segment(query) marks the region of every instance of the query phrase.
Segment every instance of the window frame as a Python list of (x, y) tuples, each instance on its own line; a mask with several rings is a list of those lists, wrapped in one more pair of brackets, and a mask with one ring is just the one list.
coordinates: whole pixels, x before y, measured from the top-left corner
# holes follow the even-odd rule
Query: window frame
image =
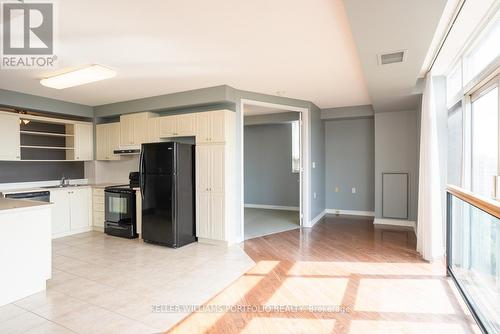
[[(467, 60), (470, 56), (483, 41), (486, 36), (498, 25), (500, 25), (500, 4), (492, 8), (486, 20), (477, 28), (475, 33), (471, 37), (453, 63), (445, 74), (447, 84), (446, 93), (446, 106), (448, 110), (452, 109), (461, 99), (465, 96), (471, 94), (480, 87), (494, 77), (500, 74), (500, 54), (476, 74), (469, 78), (468, 75), (468, 65)], [(450, 96), (448, 89), (448, 80), (458, 69), (460, 70), (461, 84), (461, 89)]]
[[(470, 116), (468, 120), (469, 124), (469, 131), (470, 141), (465, 149), (467, 154), (469, 155), (469, 164), (467, 167), (467, 171), (469, 179), (468, 190), (473, 191), (472, 185), (473, 183), (473, 136), (474, 136), (473, 129), (473, 103), (496, 88), (500, 88), (500, 75), (497, 75), (485, 83), (476, 86), (467, 94), (467, 98), (466, 100), (469, 106)], [(497, 141), (497, 176), (500, 176), (500, 90), (497, 96), (498, 101), (497, 106), (497, 132), (498, 136)], [(496, 193), (495, 187), (494, 192)]]
[[(291, 121), (292, 147), (291, 156), (292, 173), (296, 174), (300, 173), (301, 169), (301, 133), (300, 135), (301, 129), (301, 120)], [(296, 152), (294, 151), (299, 150)]]

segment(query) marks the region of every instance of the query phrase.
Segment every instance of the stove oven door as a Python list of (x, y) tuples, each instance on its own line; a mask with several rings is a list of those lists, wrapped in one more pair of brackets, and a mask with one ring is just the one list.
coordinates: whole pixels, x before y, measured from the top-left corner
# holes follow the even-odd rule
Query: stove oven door
[(134, 193), (117, 190), (109, 189), (111, 190), (105, 189), (105, 219), (107, 222), (114, 223), (121, 226), (128, 226), (132, 225), (135, 220), (135, 195)]

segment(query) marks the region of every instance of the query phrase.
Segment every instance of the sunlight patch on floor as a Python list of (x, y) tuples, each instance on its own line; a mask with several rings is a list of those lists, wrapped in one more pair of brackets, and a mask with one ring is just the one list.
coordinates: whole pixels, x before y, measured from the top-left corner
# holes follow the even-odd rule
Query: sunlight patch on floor
[(242, 334), (251, 334), (255, 333), (266, 334), (277, 334), (281, 333), (294, 334), (312, 333), (319, 334), (328, 334), (332, 333), (335, 324), (335, 320), (317, 319), (286, 318), (267, 317), (257, 317), (252, 319), (241, 333)]
[(353, 274), (370, 275), (410, 275), (414, 276), (419, 275), (423, 276), (428, 275), (445, 276), (442, 266), (437, 266), (433, 264), (421, 263), (395, 263), (367, 262), (329, 262), (307, 261), (297, 261), (290, 269), (287, 274), (294, 276), (312, 275), (335, 276), (345, 276)]
[[(242, 276), (236, 281), (222, 292), (207, 303), (208, 306), (212, 305), (225, 306), (237, 305), (253, 288), (259, 284), (263, 277), (257, 276)], [(227, 313), (223, 312), (209, 312), (205, 313), (193, 313), (187, 320), (177, 325), (170, 333), (201, 333), (208, 330)]]
[(342, 302), (346, 289), (348, 283), (348, 279), (342, 278), (317, 278), (295, 277), (289, 277), (284, 280), (282, 284), (267, 301), (265, 305), (329, 305), (340, 306)]
[[(440, 314), (454, 314), (455, 312), (441, 281), (437, 279), (361, 279), (358, 288), (354, 310), (359, 311), (383, 312)], [(402, 296), (408, 296), (410, 292), (412, 298), (402, 298)]]
[(276, 266), (281, 262), (279, 261), (259, 261), (254, 267), (247, 272), (247, 274), (254, 275), (266, 275), (276, 268)]
[(373, 334), (398, 334), (402, 333), (407, 334), (442, 334), (446, 333), (461, 334), (469, 333), (469, 331), (460, 324), (456, 323), (430, 322), (425, 322), (417, 321), (413, 322), (405, 321), (388, 321), (378, 320), (374, 321), (366, 320), (353, 320), (350, 326), (349, 334), (364, 334), (368, 333)]

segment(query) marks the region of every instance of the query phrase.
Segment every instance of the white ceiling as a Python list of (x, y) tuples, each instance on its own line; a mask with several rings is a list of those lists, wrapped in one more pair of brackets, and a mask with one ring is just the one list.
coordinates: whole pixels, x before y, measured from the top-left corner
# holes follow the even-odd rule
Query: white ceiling
[[(414, 94), (416, 82), (423, 64), (447, 0), (379, 0), (375, 1), (359, 0), (344, 0), (346, 8), (364, 72), (374, 111), (376, 112), (410, 110), (418, 106), (420, 97)], [(400, 50), (407, 50), (406, 62), (379, 66), (377, 56), (382, 53), (396, 52)]]
[(240, 89), (275, 95), (279, 92), (285, 96), (312, 101), (321, 108), (371, 104), (370, 99), (342, 0), (222, 0), (200, 1), (189, 0), (105, 1), (92, 0), (78, 1), (58, 0), (56, 19), (59, 39), (56, 45), (59, 67), (55, 72), (92, 63), (102, 64), (117, 70), (118, 75), (113, 79), (58, 91), (41, 86), (37, 80), (51, 74), (51, 71), (0, 70), (0, 88), (49, 97), (93, 106), (151, 96), (224, 84)]

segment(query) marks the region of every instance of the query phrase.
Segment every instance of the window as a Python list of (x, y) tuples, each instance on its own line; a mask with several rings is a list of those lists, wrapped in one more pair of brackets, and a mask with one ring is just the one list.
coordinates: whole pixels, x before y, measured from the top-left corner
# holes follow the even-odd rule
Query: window
[(292, 172), (295, 173), (299, 173), (300, 171), (300, 121), (295, 121), (293, 122), (292, 123)]
[(472, 156), (472, 191), (479, 195), (490, 197), (494, 197), (494, 178), (498, 173), (498, 142), (499, 138), (498, 99), (498, 86), (493, 85), (472, 100), (472, 148), (471, 152)]
[(466, 56), (464, 59), (466, 81), (470, 81), (484, 69), (500, 56), (500, 20), (497, 13), (497, 18), (491, 26), (486, 29), (484, 34), (477, 44), (473, 48)]
[(446, 88), (447, 106), (450, 107), (456, 104), (461, 97), (468, 93), (464, 88), (468, 90), (474, 85), (478, 83), (480, 79), (484, 79), (483, 71), (487, 70), (491, 73), (490, 68), (493, 68), (500, 63), (500, 30), (500, 9), (494, 16), (491, 22), (479, 34), (475, 42), (466, 49), (467, 51), (459, 57), (457, 62), (451, 69), (446, 77)]

